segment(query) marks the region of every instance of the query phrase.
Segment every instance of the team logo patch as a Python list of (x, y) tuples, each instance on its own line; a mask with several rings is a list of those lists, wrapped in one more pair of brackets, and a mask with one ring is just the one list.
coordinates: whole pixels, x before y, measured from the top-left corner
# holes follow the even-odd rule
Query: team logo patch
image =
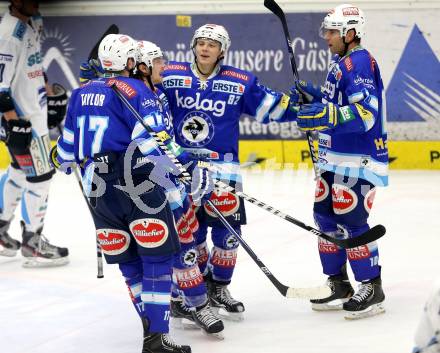
[(194, 240), (192, 231), (185, 217), (183, 215), (178, 221), (176, 225), (176, 228), (178, 232), (179, 240), (180, 242), (185, 244), (190, 243)]
[(136, 240), (139, 245), (145, 248), (156, 248), (164, 244), (168, 238), (169, 232), (167, 225), (162, 220), (149, 218), (150, 219), (142, 219), (134, 221), (130, 225), (130, 229)]
[(208, 114), (200, 111), (194, 111), (187, 114), (180, 123), (178, 127), (178, 133), (180, 137), (185, 143), (187, 146), (196, 147), (201, 147), (209, 143), (212, 139), (214, 135), (214, 126), (211, 119)]
[(359, 14), (359, 9), (356, 7), (347, 7), (342, 9), (343, 16), (358, 16)]
[(364, 206), (367, 212), (370, 213), (374, 200), (376, 192), (376, 188), (371, 188), (373, 189), (370, 189), (365, 197), (364, 202)]
[(364, 245), (354, 248), (351, 248), (347, 249), (347, 256), (349, 260), (360, 260), (364, 259), (369, 258), (371, 254), (369, 249), (368, 246)]
[(343, 185), (334, 184), (332, 187), (332, 197), (333, 209), (336, 214), (345, 214), (350, 212), (356, 207), (358, 202), (358, 198), (355, 192), (351, 189)]
[(244, 81), (248, 81), (249, 80), (249, 76), (245, 74), (230, 70), (225, 70), (220, 73), (221, 76), (228, 76), (240, 79)]
[(320, 202), (322, 201), (328, 196), (329, 192), (329, 188), (328, 184), (324, 179), (320, 178), (317, 181), (315, 191), (315, 202)]
[(338, 251), (338, 247), (333, 243), (324, 239), (320, 238), (319, 237), (318, 246), (319, 252), (322, 253), (330, 254), (337, 253)]
[(181, 254), (181, 262), (183, 266), (187, 267), (191, 267), (197, 264), (197, 253), (196, 249), (192, 248), (191, 248)]
[[(210, 199), (210, 200), (219, 211), (226, 217), (231, 215), (237, 212), (239, 208), (240, 202), (238, 197), (234, 194), (227, 192), (223, 192), (219, 195), (214, 191)], [(217, 217), (209, 205), (205, 204), (204, 206), (206, 213), (212, 217)]]
[(113, 229), (99, 229), (95, 232), (97, 232), (97, 238), (101, 248), (104, 254), (109, 255), (118, 255), (122, 253), (127, 250), (130, 244), (130, 236), (128, 233), (121, 230)]
[(193, 288), (204, 282), (203, 281), (203, 277), (197, 265), (193, 268), (189, 269), (179, 269), (173, 268), (173, 274), (174, 282), (178, 283), (179, 288)]
[(239, 243), (236, 237), (232, 234), (231, 234), (223, 240), (223, 242), (224, 248), (229, 249), (236, 249), (239, 245)]
[(178, 64), (170, 64), (165, 67), (165, 70), (182, 70), (186, 71), (187, 69), (188, 68), (184, 65)]

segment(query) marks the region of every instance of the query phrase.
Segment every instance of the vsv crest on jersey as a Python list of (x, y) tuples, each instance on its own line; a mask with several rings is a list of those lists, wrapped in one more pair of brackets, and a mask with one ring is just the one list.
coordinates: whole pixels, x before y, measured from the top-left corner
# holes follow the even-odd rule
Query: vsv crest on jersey
[(178, 126), (178, 131), (179, 137), (183, 140), (189, 145), (195, 147), (200, 147), (205, 145), (209, 143), (212, 139), (214, 135), (214, 126), (212, 121), (209, 115), (205, 113), (198, 111), (194, 111), (185, 115), (185, 116)]
[(145, 248), (155, 248), (160, 246), (165, 243), (168, 238), (169, 231), (167, 225), (162, 220), (149, 218), (150, 219), (142, 219), (134, 221), (130, 224), (130, 229), (136, 240), (139, 245)]
[(177, 107), (181, 108), (190, 109), (200, 110), (210, 112), (212, 112), (214, 116), (219, 117), (224, 116), (226, 106), (226, 102), (222, 100), (214, 100), (206, 98), (201, 100), (200, 97), (201, 96), (200, 92), (195, 93), (195, 98), (191, 96), (180, 96), (178, 90), (176, 90), (175, 93)]
[(97, 232), (97, 238), (101, 248), (104, 254), (109, 255), (118, 255), (122, 253), (127, 250), (130, 244), (130, 236), (128, 233), (121, 230), (113, 229), (99, 229), (95, 232)]
[(188, 76), (172, 75), (170, 75), (163, 80), (163, 84), (164, 88), (168, 89), (169, 88), (191, 88), (192, 82), (192, 77)]
[[(221, 211), (222, 215), (226, 217), (231, 215), (237, 212), (239, 208), (239, 201), (238, 197), (234, 194), (228, 192), (224, 192), (220, 194), (214, 192), (211, 197), (210, 200), (219, 211)], [(206, 212), (212, 217), (217, 217), (209, 205), (205, 204), (204, 207)]]
[(351, 189), (346, 186), (342, 185), (334, 184), (332, 187), (332, 193), (333, 209), (336, 214), (345, 214), (351, 211), (356, 207), (358, 202), (358, 198), (355, 192)]
[(232, 94), (241, 95), (243, 94), (245, 90), (245, 86), (244, 85), (240, 83), (223, 80), (214, 80), (212, 84), (212, 91), (217, 92), (231, 93)]

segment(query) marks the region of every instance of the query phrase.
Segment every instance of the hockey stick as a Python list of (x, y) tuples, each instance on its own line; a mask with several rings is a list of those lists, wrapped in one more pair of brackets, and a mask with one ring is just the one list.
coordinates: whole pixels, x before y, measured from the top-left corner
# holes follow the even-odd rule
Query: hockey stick
[(315, 235), (333, 243), (343, 248), (351, 248), (365, 245), (378, 239), (386, 233), (386, 228), (382, 225), (377, 225), (355, 238), (343, 239), (334, 238), (300, 221), (289, 215), (284, 213), (277, 209), (263, 202), (240, 191), (235, 190), (235, 189), (227, 184), (217, 180), (215, 183), (216, 186), (229, 192), (231, 192), (251, 203), (277, 216), (306, 230)]
[[(233, 234), (245, 250), (254, 261), (258, 265), (260, 269), (284, 297), (291, 298), (309, 299), (316, 298), (324, 298), (330, 295), (331, 291), (329, 287), (324, 285), (324, 286), (305, 288), (301, 288), (289, 287), (281, 283), (270, 271), (258, 257), (249, 246), (227, 221), (213, 203), (209, 199), (207, 203), (216, 215), (228, 230), (232, 234)], [(155, 141), (160, 150), (168, 157), (187, 181), (191, 181), (191, 176), (174, 154), (163, 142), (156, 132), (151, 127), (145, 123), (143, 119), (117, 87), (115, 83), (111, 87), (122, 102), (130, 111), (136, 119), (145, 129)]]
[[(289, 54), (290, 62), (294, 80), (296, 84), (299, 80), (299, 76), (296, 63), (295, 58), (292, 47), (292, 44), (287, 23), (284, 12), (274, 0), (264, 0), (264, 6), (268, 9), (280, 19), (282, 25)], [(316, 151), (314, 147), (313, 138), (310, 132), (306, 132), (307, 139), (310, 153), (315, 174), (316, 179), (319, 175), (319, 171), (317, 165)]]

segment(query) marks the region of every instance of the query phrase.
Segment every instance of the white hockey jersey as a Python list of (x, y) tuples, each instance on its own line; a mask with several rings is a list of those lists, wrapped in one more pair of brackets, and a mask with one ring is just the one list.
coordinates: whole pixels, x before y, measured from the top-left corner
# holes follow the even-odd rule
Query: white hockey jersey
[(8, 12), (1, 18), (0, 29), (0, 91), (9, 91), (14, 103), (15, 109), (18, 116), (23, 119), (31, 121), (34, 132), (40, 136), (48, 134), (47, 121), (47, 102), (45, 84), (43, 70), (43, 59), (40, 42), (43, 29), (42, 19), (41, 16), (33, 16), (27, 24), (12, 15)]
[(424, 311), (418, 326), (415, 337), (415, 346), (412, 353), (440, 353), (440, 285), (437, 286), (428, 299), (425, 305)]

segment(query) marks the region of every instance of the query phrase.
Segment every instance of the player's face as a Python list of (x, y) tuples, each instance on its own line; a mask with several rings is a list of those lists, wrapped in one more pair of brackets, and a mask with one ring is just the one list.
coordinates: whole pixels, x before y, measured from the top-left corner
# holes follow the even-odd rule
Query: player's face
[(197, 39), (197, 44), (196, 42), (195, 50), (197, 58), (197, 62), (202, 65), (207, 66), (211, 66), (213, 67), (216, 63), (221, 53), (221, 46), (219, 42), (210, 39), (206, 39), (200, 38), (202, 39)]
[(12, 5), (18, 9), (22, 15), (29, 17), (33, 16), (38, 14), (39, 8), (39, 1), (37, 0), (12, 0)]
[(334, 29), (325, 29), (323, 35), (324, 39), (326, 40), (330, 50), (333, 54), (343, 55), (345, 51), (345, 45), (342, 39), (338, 30)]
[(163, 58), (156, 58), (153, 60), (152, 77), (151, 75), (153, 84), (157, 84), (162, 82), (162, 74), (166, 65), (166, 60)]

